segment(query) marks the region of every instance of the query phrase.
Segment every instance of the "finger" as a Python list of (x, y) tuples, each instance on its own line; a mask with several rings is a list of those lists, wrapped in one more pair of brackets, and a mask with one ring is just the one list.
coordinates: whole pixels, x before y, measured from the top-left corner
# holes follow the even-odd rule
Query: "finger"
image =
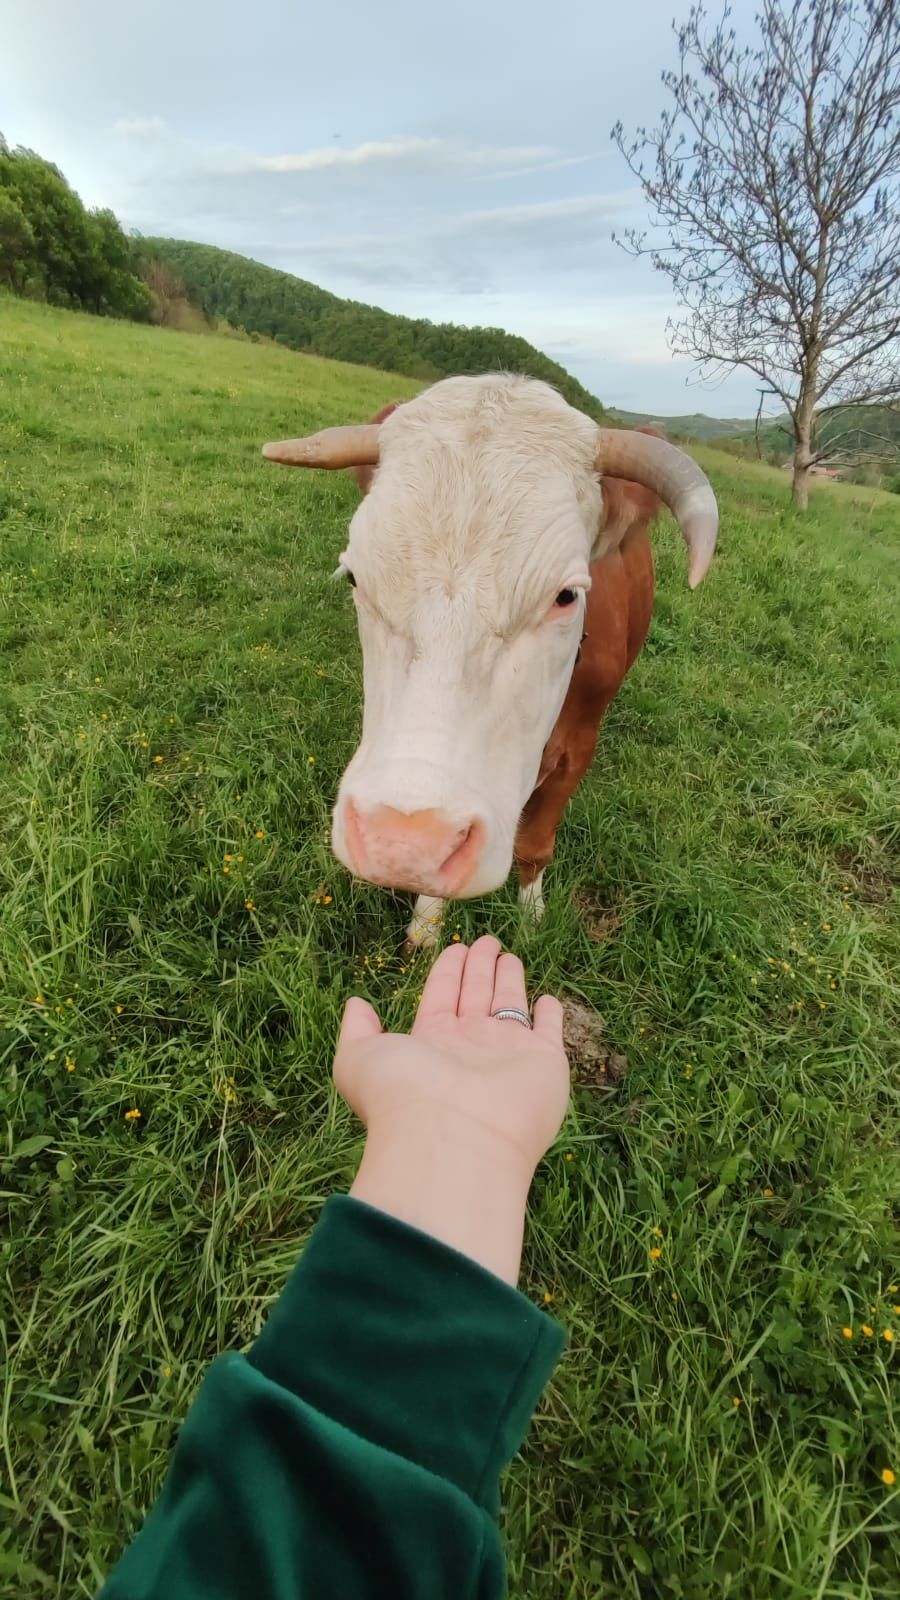
[(358, 997), (349, 999), (345, 1008), (340, 1031), (338, 1045), (339, 1049), (354, 1042), (379, 1035), (382, 1031), (382, 1026), (377, 1014), (369, 1003)]
[(416, 1022), (431, 1020), (439, 1017), (456, 1016), (462, 977), (468, 953), (467, 947), (462, 944), (453, 944), (442, 951), (433, 966), (426, 981), (417, 1011)]
[(492, 936), (483, 936), (474, 943), (469, 951), (462, 979), (457, 1011), (460, 1017), (484, 1017), (490, 1014), (495, 978), (495, 971), (501, 948), (498, 940)]
[(564, 1049), (563, 1032), (564, 1009), (560, 1002), (551, 995), (542, 995), (535, 1004), (533, 1018), (533, 1028), (535, 1033), (548, 1043)]
[(528, 1007), (523, 966), (519, 958), (510, 954), (501, 954), (496, 964), (493, 995), (489, 1010), (493, 1012), (504, 1007), (512, 1007), (528, 1012)]

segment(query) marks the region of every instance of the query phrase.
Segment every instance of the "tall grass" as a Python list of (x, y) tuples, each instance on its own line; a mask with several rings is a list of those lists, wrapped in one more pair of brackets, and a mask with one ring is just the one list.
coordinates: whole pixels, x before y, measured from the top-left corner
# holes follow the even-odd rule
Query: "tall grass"
[[(90, 1595), (157, 1493), (174, 1433), (213, 1354), (253, 1339), (328, 1194), (351, 1180), (359, 1133), (330, 1086), (330, 1056), (344, 997), (364, 991), (395, 1026), (409, 1022), (422, 973), (399, 954), (405, 901), (349, 882), (326, 847), (330, 804), (359, 727), (360, 671), (350, 600), (328, 580), (355, 497), (343, 479), (267, 469), (257, 453), (261, 440), (368, 413), (409, 383), (272, 349), (106, 323), (0, 299), (0, 650), (2, 1191), (5, 1370), (0, 1436), (6, 1468), (0, 1590), (22, 1597)], [(506, 1524), (515, 1599), (884, 1600), (900, 1590), (898, 1503), (897, 1347), (900, 1343), (896, 840), (898, 831), (897, 614), (900, 500), (865, 490), (817, 489), (808, 517), (792, 512), (779, 474), (707, 453), (724, 512), (721, 553), (704, 588), (690, 596), (672, 527), (659, 532), (659, 598), (649, 643), (607, 720), (596, 765), (569, 810), (551, 872), (547, 920), (530, 935), (509, 891), (456, 908), (449, 932), (495, 931), (526, 958), (531, 980), (596, 1008), (630, 1068), (615, 1095), (581, 1091), (534, 1190), (524, 1288), (570, 1328), (570, 1347), (506, 1489)]]

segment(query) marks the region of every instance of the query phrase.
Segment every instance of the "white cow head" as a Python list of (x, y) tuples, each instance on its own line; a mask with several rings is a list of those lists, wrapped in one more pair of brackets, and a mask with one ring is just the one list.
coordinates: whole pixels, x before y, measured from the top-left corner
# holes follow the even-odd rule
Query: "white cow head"
[(327, 430), (312, 438), (265, 446), (267, 457), (298, 466), (376, 466), (368, 493), (354, 515), (340, 564), (353, 586), (364, 665), (364, 710), (361, 742), (343, 776), (334, 813), (334, 854), (356, 874), (377, 884), (443, 897), (470, 897), (498, 887), (509, 874), (518, 819), (537, 779), (542, 753), (564, 701), (579, 646), (591, 563), (616, 540), (603, 534), (602, 473), (630, 479), (652, 487), (676, 514), (691, 552), (691, 586), (700, 581), (712, 557), (717, 527), (715, 500), (703, 474), (689, 458), (661, 440), (620, 430), (601, 430), (547, 385), (527, 378), (494, 375), (445, 379), (391, 413), (381, 424)]

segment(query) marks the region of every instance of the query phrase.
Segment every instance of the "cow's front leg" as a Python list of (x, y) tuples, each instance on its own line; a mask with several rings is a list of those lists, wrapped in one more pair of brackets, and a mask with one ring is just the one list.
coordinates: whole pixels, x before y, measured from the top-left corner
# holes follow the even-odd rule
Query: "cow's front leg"
[(597, 725), (580, 730), (580, 738), (562, 749), (555, 765), (532, 794), (523, 811), (516, 836), (514, 856), (520, 877), (520, 905), (539, 921), (545, 910), (542, 888), (544, 872), (553, 855), (557, 831), (565, 806), (591, 762), (596, 744)]
[(524, 879), (524, 868), (520, 866), (521, 879), (519, 893), (519, 905), (536, 922), (540, 921), (544, 914), (545, 906), (542, 891), (542, 884), (545, 868), (539, 871), (526, 883)]
[(445, 901), (441, 898), (422, 895), (417, 899), (406, 936), (407, 945), (413, 949), (434, 949), (439, 941), (443, 920)]

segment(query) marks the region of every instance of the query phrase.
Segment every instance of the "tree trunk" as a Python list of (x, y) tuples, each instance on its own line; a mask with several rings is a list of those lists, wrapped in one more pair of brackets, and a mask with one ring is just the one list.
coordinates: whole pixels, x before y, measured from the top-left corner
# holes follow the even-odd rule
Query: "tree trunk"
[(801, 394), (794, 419), (795, 450), (793, 463), (792, 502), (798, 508), (804, 510), (808, 508), (810, 469), (813, 462), (812, 440), (814, 416), (814, 394), (808, 391)]
[(809, 485), (810, 470), (808, 462), (801, 461), (798, 450), (794, 457), (792, 485), (792, 503), (798, 508), (804, 510), (808, 509)]

